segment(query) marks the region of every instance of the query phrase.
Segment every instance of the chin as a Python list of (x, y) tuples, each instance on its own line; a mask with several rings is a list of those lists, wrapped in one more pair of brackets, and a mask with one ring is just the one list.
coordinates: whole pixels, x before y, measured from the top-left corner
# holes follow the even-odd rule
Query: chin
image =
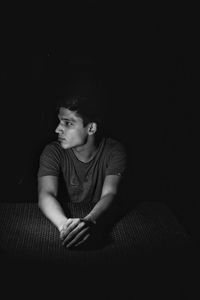
[(72, 147), (67, 143), (65, 142), (61, 142), (60, 144), (63, 149), (68, 149)]

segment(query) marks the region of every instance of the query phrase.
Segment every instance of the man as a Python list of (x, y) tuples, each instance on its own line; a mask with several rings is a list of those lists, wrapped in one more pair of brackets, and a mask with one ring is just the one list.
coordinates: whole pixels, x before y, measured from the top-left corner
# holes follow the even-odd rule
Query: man
[[(97, 110), (92, 100), (86, 97), (74, 96), (63, 100), (59, 107), (59, 114), (58, 112), (59, 123), (55, 131), (58, 135), (58, 141), (54, 141), (46, 146), (41, 155), (38, 176), (38, 192), (39, 200), (38, 204), (41, 210), (48, 219), (58, 228), (63, 245), (67, 247), (76, 247), (90, 240), (91, 237), (95, 235), (95, 229), (100, 224), (105, 224), (106, 217), (115, 205), (120, 183), (126, 167), (126, 155), (123, 147), (118, 141), (102, 136)], [(92, 210), (83, 218), (72, 218), (66, 215), (58, 198), (59, 175), (62, 173), (67, 189), (70, 201), (74, 203), (92, 203)]]

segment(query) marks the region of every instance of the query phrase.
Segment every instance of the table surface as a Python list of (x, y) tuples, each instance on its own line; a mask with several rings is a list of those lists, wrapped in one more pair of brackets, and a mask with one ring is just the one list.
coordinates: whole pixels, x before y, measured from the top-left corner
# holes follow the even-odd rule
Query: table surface
[[(7, 294), (10, 293), (11, 299), (17, 295), (26, 299), (31, 295), (37, 297), (43, 293), (44, 298), (57, 298), (59, 292), (63, 295), (63, 289), (69, 296), (69, 290), (74, 299), (105, 299), (105, 288), (109, 299), (130, 299), (128, 294), (140, 296), (135, 299), (179, 299), (180, 292), (185, 296), (185, 287), (191, 293), (194, 289), (190, 287), (195, 281), (194, 268), (196, 261), (193, 249), (186, 252), (192, 243), (191, 238), (166, 205), (161, 202), (142, 202), (126, 214), (108, 231), (109, 241), (97, 249), (73, 250), (63, 248), (60, 241), (58, 231), (49, 220), (45, 218), (36, 203), (0, 203), (0, 245), (2, 254), (0, 263), (3, 276), (2, 286)], [(87, 205), (75, 205), (69, 204), (68, 208), (73, 216), (82, 217), (92, 208)], [(154, 298), (149, 298), (151, 292)], [(158, 298), (154, 295), (156, 290)], [(145, 297), (141, 298), (141, 292)]]
[[(123, 216), (108, 232), (109, 241), (100, 247), (95, 249), (77, 250), (70, 250), (63, 247), (59, 238), (59, 232), (48, 219), (46, 219), (38, 207), (36, 203), (0, 203), (0, 244), (2, 252), (8, 256), (12, 257), (45, 261), (65, 262), (71, 264), (84, 264), (98, 262), (107, 264), (110, 262), (122, 261), (128, 257), (141, 255), (141, 253), (145, 253), (162, 249), (170, 249), (181, 246), (190, 242), (190, 237), (183, 227), (179, 223), (173, 214), (163, 202), (143, 202)], [(79, 204), (77, 205), (69, 204), (68, 207), (73, 216), (82, 217), (91, 209), (88, 205)]]

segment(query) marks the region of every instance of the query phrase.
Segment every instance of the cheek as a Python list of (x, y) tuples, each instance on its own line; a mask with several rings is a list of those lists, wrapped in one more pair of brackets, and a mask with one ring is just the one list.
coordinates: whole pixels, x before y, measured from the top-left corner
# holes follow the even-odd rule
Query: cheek
[(65, 136), (66, 136), (68, 140), (73, 141), (81, 141), (85, 140), (86, 136), (86, 133), (80, 130), (81, 131), (77, 131), (71, 130), (67, 132), (66, 132)]
[(85, 140), (85, 135), (82, 133), (78, 133), (75, 138), (75, 139), (80, 141), (80, 142)]
[(86, 143), (85, 142), (87, 139), (87, 135), (85, 131), (83, 132), (84, 131), (79, 131), (78, 133), (77, 131), (76, 140), (82, 143)]

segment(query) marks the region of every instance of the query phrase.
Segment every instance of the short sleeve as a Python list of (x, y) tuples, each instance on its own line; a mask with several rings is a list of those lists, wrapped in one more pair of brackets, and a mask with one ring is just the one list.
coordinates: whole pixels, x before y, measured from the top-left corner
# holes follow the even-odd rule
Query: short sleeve
[(107, 167), (106, 171), (106, 175), (117, 175), (122, 176), (124, 173), (126, 169), (127, 157), (125, 149), (120, 143), (117, 143), (116, 146), (111, 149), (110, 153)]
[(61, 155), (60, 151), (58, 147), (55, 143), (50, 143), (52, 144), (48, 144), (44, 149), (40, 157), (38, 175), (38, 177), (46, 176), (50, 175), (55, 176), (59, 176), (60, 171), (60, 167)]

